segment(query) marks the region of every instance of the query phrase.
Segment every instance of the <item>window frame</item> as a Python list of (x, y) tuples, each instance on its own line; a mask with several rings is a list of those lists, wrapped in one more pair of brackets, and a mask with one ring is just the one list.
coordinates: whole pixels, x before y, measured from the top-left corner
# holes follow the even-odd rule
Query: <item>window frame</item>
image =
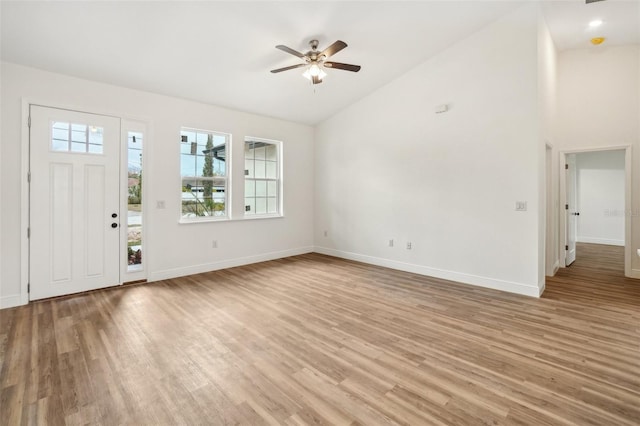
[[(245, 136), (243, 146), (243, 191), (243, 219), (250, 220), (268, 218), (284, 217), (283, 204), (283, 141), (250, 136)], [(276, 146), (276, 179), (264, 177), (265, 178), (248, 177), (246, 166), (247, 162), (246, 153), (246, 149), (247, 143), (255, 143), (255, 142), (268, 144)], [(246, 208), (247, 204), (246, 187), (247, 180), (251, 180), (255, 182), (262, 181), (266, 182), (275, 181), (277, 193), (276, 200), (276, 212), (257, 213), (247, 214)], [(254, 194), (254, 199), (258, 198)]]
[[(231, 170), (232, 166), (232, 134), (230, 133), (219, 131), (185, 126), (181, 126), (178, 135), (178, 142), (180, 194), (179, 206), (180, 205), (178, 223), (184, 224), (223, 221), (229, 221), (232, 217), (231, 210), (232, 206), (231, 181), (232, 174)], [(210, 134), (216, 136), (223, 136), (225, 139), (225, 176), (213, 176), (209, 177), (199, 176), (182, 176), (182, 153), (181, 148), (183, 132), (194, 132), (197, 134)], [(225, 214), (216, 216), (199, 216), (185, 217), (183, 211), (183, 183), (185, 178), (191, 178), (195, 180), (210, 181), (217, 179), (224, 179), (225, 183), (224, 188), (224, 194)]]

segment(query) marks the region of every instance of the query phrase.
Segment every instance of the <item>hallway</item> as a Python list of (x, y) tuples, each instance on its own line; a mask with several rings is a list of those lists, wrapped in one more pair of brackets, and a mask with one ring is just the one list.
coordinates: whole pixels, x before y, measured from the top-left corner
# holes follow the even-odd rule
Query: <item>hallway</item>
[[(578, 243), (576, 261), (569, 267), (560, 269), (554, 277), (546, 277), (546, 288), (542, 298), (572, 303), (582, 303), (584, 308), (595, 307), (617, 310), (621, 308), (626, 310), (631, 306), (636, 306), (636, 312), (640, 311), (640, 280), (631, 279), (624, 276), (624, 247), (596, 244)], [(636, 325), (640, 320), (640, 315), (635, 315)]]

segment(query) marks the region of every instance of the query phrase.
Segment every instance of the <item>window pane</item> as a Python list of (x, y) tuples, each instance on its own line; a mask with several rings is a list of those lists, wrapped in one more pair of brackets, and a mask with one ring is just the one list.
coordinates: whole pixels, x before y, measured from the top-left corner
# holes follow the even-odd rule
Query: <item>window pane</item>
[(266, 164), (266, 178), (271, 179), (277, 179), (277, 162), (267, 161)]
[(94, 126), (90, 126), (89, 129), (89, 144), (103, 145), (103, 128)]
[(254, 161), (252, 160), (245, 160), (245, 177), (253, 178), (254, 176)]
[(127, 152), (128, 174), (128, 191), (127, 226), (127, 249), (128, 271), (140, 270), (142, 265), (142, 193), (142, 147), (143, 135), (139, 132), (128, 132), (128, 148)]
[(72, 142), (71, 147), (71, 151), (74, 152), (87, 152), (87, 148), (85, 143), (76, 142)]
[(245, 144), (245, 156), (244, 154), (245, 160), (249, 159), (253, 159), (254, 157), (253, 143), (248, 142), (246, 143)]
[(262, 160), (255, 160), (255, 168), (254, 172), (256, 178), (265, 178), (265, 164), (266, 162)]
[(75, 128), (79, 126), (74, 124), (73, 126), (72, 124), (72, 130), (71, 135), (72, 137), (72, 141), (77, 142), (86, 142), (87, 140), (86, 126), (81, 126), (85, 128), (81, 130), (75, 130)]
[(53, 139), (52, 142), (52, 150), (55, 151), (69, 151), (69, 144), (67, 140), (61, 140)]
[(251, 180), (245, 180), (245, 197), (254, 197), (255, 195), (255, 181)]
[(255, 198), (251, 197), (245, 199), (245, 215), (251, 215), (255, 214)]
[(260, 146), (262, 147), (255, 148), (255, 159), (264, 160), (266, 157), (265, 151), (265, 147), (264, 146)]
[(182, 154), (181, 157), (181, 176), (196, 176), (196, 165), (194, 156)]
[(266, 148), (266, 159), (272, 161), (277, 161), (277, 146), (274, 144), (268, 144)]
[(260, 198), (256, 197), (256, 214), (267, 214), (266, 198)]
[(256, 196), (259, 197), (263, 197), (267, 196), (267, 182), (265, 181), (256, 181)]
[(180, 150), (181, 154), (191, 154), (191, 143), (189, 142), (182, 142), (184, 143), (180, 143)]
[(68, 131), (68, 129), (58, 128), (55, 127), (58, 124), (68, 124), (66, 123), (54, 123), (54, 127), (52, 128), (52, 138), (54, 139), (67, 141), (69, 136)]
[(277, 181), (268, 181), (267, 184), (267, 195), (271, 197), (276, 196), (277, 196)]
[(270, 213), (277, 213), (277, 198), (273, 197), (269, 197), (268, 199), (267, 197), (267, 212)]
[(101, 145), (90, 144), (88, 145), (89, 151), (89, 153), (103, 154), (103, 146)]
[(128, 132), (128, 148), (133, 149), (142, 149), (143, 140), (143, 136), (142, 133), (138, 132)]
[(214, 158), (213, 161), (213, 175), (216, 176), (222, 176), (226, 175), (226, 162), (219, 159)]
[(68, 134), (70, 124), (66, 122), (53, 122), (52, 127), (53, 129), (62, 130), (66, 132)]
[(195, 176), (212, 176), (212, 173), (209, 171), (205, 171), (204, 167), (205, 165), (205, 157), (203, 156), (195, 156), (196, 161), (195, 170), (196, 173)]

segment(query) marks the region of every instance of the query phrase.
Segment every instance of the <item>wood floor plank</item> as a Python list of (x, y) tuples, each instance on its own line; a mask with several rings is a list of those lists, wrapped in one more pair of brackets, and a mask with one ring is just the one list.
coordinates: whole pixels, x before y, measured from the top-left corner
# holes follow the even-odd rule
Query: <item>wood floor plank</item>
[(126, 425), (205, 424), (238, 425), (465, 425), (476, 424), (535, 425), (640, 425), (640, 282), (623, 277), (623, 248), (579, 243), (577, 262), (546, 281), (546, 291), (540, 299), (489, 290), (316, 254), (311, 254), (148, 284), (140, 284), (42, 301), (0, 312), (0, 424), (70, 425), (75, 424)]

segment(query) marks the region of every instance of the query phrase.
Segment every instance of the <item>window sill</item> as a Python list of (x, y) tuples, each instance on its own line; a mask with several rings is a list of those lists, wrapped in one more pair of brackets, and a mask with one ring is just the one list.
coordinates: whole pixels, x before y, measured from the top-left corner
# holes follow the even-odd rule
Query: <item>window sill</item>
[(246, 215), (241, 218), (235, 220), (252, 220), (267, 219), (280, 218), (284, 218), (284, 215), (280, 214), (263, 214), (261, 215), (252, 215), (246, 216)]
[(233, 220), (229, 218), (229, 217), (224, 216), (226, 217), (210, 217), (194, 219), (190, 219), (180, 218), (178, 221), (179, 224), (193, 224), (204, 223), (221, 222), (225, 222)]
[(222, 217), (218, 218), (194, 219), (179, 219), (178, 224), (194, 224), (203, 223), (226, 222), (249, 221), (253, 220), (272, 219), (284, 218), (284, 215), (280, 214), (266, 214), (264, 215), (259, 215), (245, 216), (237, 218)]

